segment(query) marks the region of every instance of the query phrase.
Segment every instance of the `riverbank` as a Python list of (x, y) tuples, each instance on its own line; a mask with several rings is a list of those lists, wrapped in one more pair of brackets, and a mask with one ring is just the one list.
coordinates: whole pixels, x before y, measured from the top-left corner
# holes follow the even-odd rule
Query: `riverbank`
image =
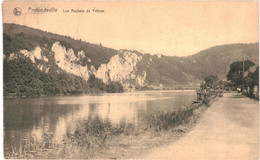
[[(168, 123), (175, 121), (169, 117), (175, 117), (171, 113), (159, 114), (158, 113), (158, 117), (162, 116), (161, 120), (154, 120), (158, 118), (153, 118), (152, 121), (157, 123), (152, 127), (148, 129), (142, 130), (138, 133), (127, 135), (123, 135), (115, 138), (111, 144), (104, 150), (92, 158), (102, 159), (106, 158), (117, 159), (122, 159), (137, 158), (145, 153), (149, 153), (153, 149), (159, 147), (167, 146), (177, 141), (183, 137), (191, 131), (196, 125), (201, 116), (214, 101), (216, 101), (219, 95), (212, 95), (209, 100), (207, 105), (203, 103), (195, 103), (188, 108), (182, 110), (177, 113), (180, 117), (177, 124), (171, 125)], [(164, 122), (163, 124), (159, 122), (158, 121)]]
[(168, 110), (167, 112), (155, 112), (154, 114), (150, 114), (142, 118), (138, 124), (124, 124), (114, 125), (107, 121), (102, 121), (98, 119), (91, 119), (87, 122), (85, 121), (79, 122), (83, 124), (77, 124), (77, 130), (72, 132), (67, 132), (62, 142), (56, 143), (52, 141), (52, 133), (44, 133), (44, 144), (33, 140), (26, 141), (26, 146), (14, 151), (6, 156), (6, 158), (22, 158), (26, 159), (31, 158), (31, 159), (40, 158), (115, 158), (131, 158), (150, 150), (155, 147), (169, 144), (171, 142), (176, 141), (181, 137), (186, 134), (195, 126), (196, 122), (207, 106), (197, 103), (187, 107), (180, 108), (177, 112), (172, 106), (172, 111)]
[(173, 90), (182, 91), (194, 90), (198, 90), (198, 87), (183, 86), (179, 87), (167, 87), (163, 88), (155, 87), (154, 88), (150, 87), (139, 88), (135, 89), (136, 88), (128, 89), (118, 89), (114, 84), (114, 89), (109, 88), (111, 89), (109, 91), (103, 90), (105, 89), (100, 90), (96, 88), (90, 88), (87, 93), (79, 92), (74, 92), (63, 94), (65, 93), (49, 94), (32, 94), (28, 95), (13, 93), (4, 93), (4, 98), (8, 99), (17, 98), (30, 98), (47, 97), (51, 97), (56, 96), (54, 97), (67, 96), (73, 96), (92, 95), (98, 95), (108, 93), (118, 93), (131, 92), (150, 91), (169, 91)]
[(252, 160), (259, 159), (259, 101), (250, 99), (243, 95), (232, 92), (230, 93), (225, 93), (223, 97), (216, 102), (204, 113), (196, 127), (184, 137), (178, 141), (167, 146), (154, 149), (136, 158), (143, 159), (180, 159), (184, 160), (197, 159), (213, 160), (220, 159)]
[(166, 146), (176, 141), (182, 137), (189, 133), (196, 124), (197, 121), (201, 115), (201, 114), (208, 108), (204, 105), (192, 111), (192, 115), (185, 120), (181, 121), (181, 122), (178, 126), (174, 127), (170, 127), (167, 129), (147, 129), (140, 131), (136, 135), (136, 133), (128, 135), (122, 135), (113, 139), (113, 143), (110, 144), (106, 149), (101, 152), (96, 156), (93, 158), (104, 159), (102, 158), (122, 159), (135, 158), (144, 153), (149, 151), (154, 148), (162, 146)]

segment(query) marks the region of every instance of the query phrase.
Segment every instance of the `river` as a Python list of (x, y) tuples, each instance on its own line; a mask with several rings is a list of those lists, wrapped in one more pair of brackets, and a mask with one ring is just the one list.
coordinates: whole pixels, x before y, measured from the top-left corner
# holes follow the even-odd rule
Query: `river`
[(143, 91), (109, 94), (74, 96), (49, 97), (29, 98), (18, 98), (4, 99), (4, 148), (5, 152), (11, 152), (13, 148), (17, 150), (21, 145), (25, 145), (26, 140), (31, 139), (40, 142), (44, 142), (47, 136), (52, 135), (47, 139), (53, 141), (56, 143), (62, 143), (63, 138), (68, 133), (72, 133), (79, 128), (85, 123), (94, 123), (97, 121), (108, 121), (114, 125), (121, 125), (130, 124), (136, 126), (140, 123), (142, 123), (142, 118), (150, 114), (177, 110), (181, 108), (190, 106), (196, 95), (195, 91), (172, 90), (168, 91)]

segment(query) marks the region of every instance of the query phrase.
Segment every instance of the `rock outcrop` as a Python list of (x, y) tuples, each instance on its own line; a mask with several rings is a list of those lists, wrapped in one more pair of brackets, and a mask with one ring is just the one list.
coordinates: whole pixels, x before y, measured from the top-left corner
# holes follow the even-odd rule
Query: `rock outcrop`
[[(87, 81), (90, 74), (94, 74), (97, 78), (101, 79), (104, 83), (108, 83), (112, 81), (118, 81), (122, 83), (122, 84), (144, 86), (146, 77), (146, 72), (142, 71), (141, 73), (137, 72), (138, 70), (137, 64), (142, 60), (142, 56), (132, 52), (128, 51), (120, 51), (120, 54), (116, 54), (115, 56), (111, 57), (108, 63), (101, 64), (96, 70), (92, 64), (88, 69), (88, 66), (83, 66), (79, 63), (82, 59), (86, 58), (86, 54), (82, 50), (77, 52), (77, 55), (72, 48), (67, 49), (64, 45), (63, 47), (57, 40), (52, 46), (50, 51), (48, 51), (49, 56), (44, 55), (42, 50), (47, 50), (43, 47), (43, 49), (39, 46), (35, 47), (34, 49), (30, 51), (23, 49), (16, 53), (10, 53), (8, 60), (12, 60), (19, 57), (19, 56), (23, 56), (28, 58), (42, 71), (47, 73), (52, 66), (51, 66), (50, 62), (52, 62), (58, 66), (62, 70), (74, 75), (79, 76), (83, 78)], [(91, 63), (91, 59), (87, 58), (87, 62)], [(53, 59), (49, 59), (48, 57), (53, 57)]]
[(101, 64), (100, 66), (95, 73), (96, 77), (101, 79), (104, 81), (103, 82), (107, 83), (110, 81), (118, 81), (122, 83), (129, 80), (134, 80), (134, 82), (137, 78), (136, 84), (140, 84), (141, 86), (144, 82), (144, 81), (146, 74), (144, 73), (140, 75), (137, 75), (137, 63), (142, 60), (142, 56), (140, 56), (135, 53), (130, 52), (126, 51), (127, 52), (121, 52), (121, 54), (113, 56), (107, 64)]
[(67, 72), (81, 77), (85, 79), (86, 80), (88, 80), (89, 76), (89, 70), (87, 66), (82, 66), (79, 64), (77, 64), (77, 61), (81, 58), (85, 56), (83, 51), (81, 51), (78, 53), (79, 57), (76, 57), (74, 52), (71, 48), (67, 50), (67, 49), (58, 42), (55, 42), (52, 47), (51, 50), (53, 52), (56, 63), (61, 69), (66, 71)]

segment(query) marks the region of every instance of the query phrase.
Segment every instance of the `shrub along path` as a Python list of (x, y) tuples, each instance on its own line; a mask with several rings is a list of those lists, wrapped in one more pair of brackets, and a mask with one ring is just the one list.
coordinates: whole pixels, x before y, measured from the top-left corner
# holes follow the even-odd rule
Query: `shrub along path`
[(209, 109), (205, 111), (198, 124), (195, 128), (180, 140), (166, 147), (161, 147), (148, 152), (138, 158), (153, 159), (180, 159), (184, 160), (197, 159), (203, 159), (208, 160), (212, 159), (216, 160), (223, 159), (235, 159), (248, 160), (259, 159), (259, 120), (258, 116), (259, 110), (259, 101), (253, 100), (241, 95), (237, 95), (237, 93), (225, 93), (223, 97), (211, 105)]

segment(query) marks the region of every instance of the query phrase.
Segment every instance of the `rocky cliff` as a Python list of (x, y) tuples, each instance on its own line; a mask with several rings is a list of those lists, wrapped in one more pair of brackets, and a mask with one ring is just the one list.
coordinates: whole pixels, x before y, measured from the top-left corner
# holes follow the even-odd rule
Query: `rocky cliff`
[[(73, 86), (83, 82), (87, 84), (91, 75), (96, 75), (93, 77), (101, 80), (103, 84), (108, 84), (112, 82), (119, 82), (123, 84), (125, 88), (129, 88), (149, 86), (170, 86), (182, 84), (195, 84), (200, 81), (209, 74), (214, 74), (221, 78), (225, 78), (231, 63), (238, 60), (242, 56), (257, 63), (258, 57), (258, 43), (250, 44), (238, 44), (218, 46), (203, 51), (192, 56), (184, 57), (173, 57), (161, 55), (156, 55), (144, 54), (136, 51), (124, 50), (116, 50), (104, 47), (100, 44), (98, 45), (73, 39), (67, 36), (62, 36), (19, 25), (11, 24), (4, 24), (4, 60), (6, 65), (13, 63), (17, 64), (22, 59), (27, 59), (26, 63), (32, 67), (36, 68), (53, 79), (58, 79), (61, 81), (62, 77), (73, 82)], [(64, 91), (69, 83), (64, 81), (62, 92)], [(45, 84), (41, 78), (39, 82)], [(6, 82), (5, 86), (12, 85)], [(12, 73), (17, 69), (13, 68)], [(57, 75), (63, 75), (58, 78)], [(23, 74), (24, 77), (29, 76)]]
[(145, 86), (146, 72), (144, 71), (139, 74), (137, 71), (138, 70), (137, 65), (142, 59), (142, 56), (137, 54), (130, 51), (122, 51), (110, 58), (109, 63), (102, 63), (97, 69), (92, 65), (88, 66), (81, 65), (80, 62), (83, 58), (89, 62), (91, 62), (91, 58), (86, 58), (86, 54), (82, 50), (77, 52), (71, 48), (67, 48), (59, 43), (57, 40), (52, 46), (49, 52), (44, 54), (45, 47), (38, 45), (32, 50), (21, 49), (20, 51), (10, 53), (9, 56), (4, 56), (4, 60), (8, 61), (17, 59), (22, 57), (30, 59), (33, 64), (39, 69), (47, 74), (51, 67), (58, 67), (57, 75), (60, 69), (69, 73), (81, 77), (85, 80), (88, 81), (90, 75), (93, 74), (97, 78), (101, 79), (106, 84), (112, 81), (117, 81), (122, 83), (127, 86), (132, 85)]

